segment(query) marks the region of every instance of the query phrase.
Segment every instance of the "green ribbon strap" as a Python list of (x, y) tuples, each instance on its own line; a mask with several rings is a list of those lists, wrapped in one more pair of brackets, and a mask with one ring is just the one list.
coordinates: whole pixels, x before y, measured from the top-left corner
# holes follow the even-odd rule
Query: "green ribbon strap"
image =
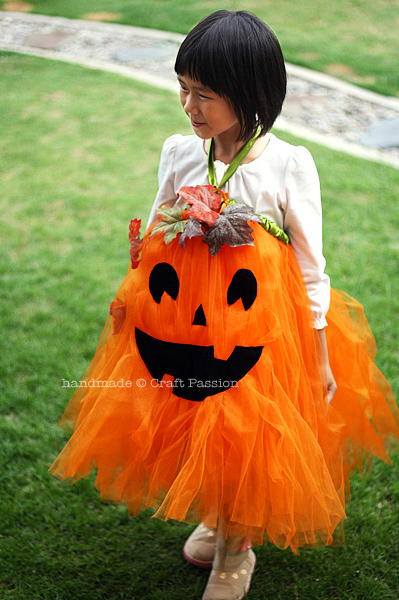
[(259, 126), (255, 133), (246, 143), (236, 155), (227, 169), (219, 185), (217, 183), (214, 162), (214, 140), (212, 137), (211, 139), (208, 152), (208, 177), (210, 184), (221, 189), (235, 172), (247, 155), (253, 146), (261, 131)]
[[(260, 126), (255, 133), (241, 149), (234, 158), (228, 167), (219, 185), (217, 184), (214, 160), (214, 140), (212, 137), (211, 139), (208, 152), (208, 177), (210, 184), (217, 188), (222, 188), (236, 171), (238, 167), (246, 157), (253, 146), (261, 131)], [(259, 215), (262, 221), (262, 224), (265, 230), (287, 245), (289, 242), (289, 236), (275, 223), (260, 215)]]

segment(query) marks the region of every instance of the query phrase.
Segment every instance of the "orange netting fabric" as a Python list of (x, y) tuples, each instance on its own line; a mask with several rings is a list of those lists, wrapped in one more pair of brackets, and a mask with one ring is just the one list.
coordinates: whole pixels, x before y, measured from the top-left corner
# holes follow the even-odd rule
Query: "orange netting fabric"
[[(388, 461), (384, 444), (387, 434), (399, 435), (399, 413), (389, 385), (374, 365), (375, 345), (361, 306), (347, 295), (333, 290), (327, 330), (331, 366), (339, 388), (330, 407), (325, 404), (321, 353), (302, 277), (291, 249), (253, 223), (255, 245), (232, 248), (225, 245), (213, 259), (201, 238), (187, 239), (184, 251), (175, 239), (166, 247), (161, 234), (146, 238), (138, 268), (129, 271), (117, 293), (94, 359), (84, 376), (88, 387), (79, 387), (63, 415), (62, 424), (75, 432), (51, 468), (55, 476), (73, 482), (97, 469), (96, 484), (104, 500), (126, 503), (134, 515), (149, 506), (156, 510), (156, 517), (204, 523), (215, 528), (220, 520), (226, 523), (229, 535), (249, 535), (255, 545), (268, 540), (283, 548), (332, 544), (333, 535), (345, 517), (345, 505), (351, 473), (370, 453)], [(203, 363), (225, 365), (238, 346), (240, 366), (247, 360), (247, 349), (261, 348), (259, 357), (237, 383), (195, 402), (183, 396), (182, 385), (203, 386), (208, 374), (198, 378)], [(251, 305), (245, 309), (243, 296), (231, 294), (231, 282), (238, 271), (251, 272), (256, 281), (256, 293)], [(155, 367), (149, 369), (138, 346), (138, 334), (166, 343)], [(184, 362), (184, 373), (196, 374), (173, 389)], [(170, 265), (158, 282), (154, 268), (160, 264)], [(220, 377), (235, 373), (233, 363)]]

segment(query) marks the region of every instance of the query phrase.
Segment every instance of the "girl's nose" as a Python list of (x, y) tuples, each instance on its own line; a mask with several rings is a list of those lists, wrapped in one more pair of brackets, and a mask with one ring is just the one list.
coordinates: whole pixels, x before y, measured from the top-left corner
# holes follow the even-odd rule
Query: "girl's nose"
[(191, 94), (188, 94), (185, 99), (184, 102), (183, 106), (186, 113), (195, 114), (199, 113), (198, 112), (198, 108), (196, 104), (195, 100)]

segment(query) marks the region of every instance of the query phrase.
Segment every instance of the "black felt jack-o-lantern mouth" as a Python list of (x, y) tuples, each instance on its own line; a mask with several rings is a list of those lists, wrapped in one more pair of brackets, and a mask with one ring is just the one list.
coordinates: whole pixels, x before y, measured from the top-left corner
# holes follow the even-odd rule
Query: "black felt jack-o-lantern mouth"
[[(214, 357), (214, 346), (202, 346), (164, 341), (154, 338), (136, 327), (135, 332), (137, 347), (141, 357), (153, 379), (160, 382), (166, 373), (173, 378), (173, 392), (176, 396), (193, 401), (203, 401), (206, 397), (215, 395), (236, 385), (254, 366), (262, 355), (263, 346), (254, 347), (236, 346), (226, 361)], [(174, 300), (177, 299), (180, 285), (178, 276), (174, 268), (169, 263), (159, 263), (151, 271), (149, 282), (150, 293), (154, 301), (159, 304), (165, 292)], [(252, 272), (247, 269), (239, 269), (232, 278), (227, 291), (227, 303), (231, 306), (241, 299), (244, 311), (249, 310), (257, 297), (257, 282)], [(206, 327), (206, 317), (203, 307), (199, 305), (193, 317), (192, 325)]]

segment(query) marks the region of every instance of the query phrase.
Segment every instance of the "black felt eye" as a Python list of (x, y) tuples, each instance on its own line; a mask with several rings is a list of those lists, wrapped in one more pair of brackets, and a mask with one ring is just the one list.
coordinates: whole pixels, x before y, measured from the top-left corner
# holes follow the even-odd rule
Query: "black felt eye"
[(149, 280), (149, 286), (150, 292), (155, 302), (159, 304), (165, 291), (175, 301), (179, 292), (179, 281), (178, 276), (174, 268), (169, 263), (159, 263), (152, 269)]
[(229, 305), (234, 304), (238, 299), (242, 299), (243, 306), (246, 312), (251, 307), (257, 296), (257, 282), (255, 277), (251, 271), (247, 269), (239, 269), (233, 277), (228, 289), (227, 296), (227, 301)]

